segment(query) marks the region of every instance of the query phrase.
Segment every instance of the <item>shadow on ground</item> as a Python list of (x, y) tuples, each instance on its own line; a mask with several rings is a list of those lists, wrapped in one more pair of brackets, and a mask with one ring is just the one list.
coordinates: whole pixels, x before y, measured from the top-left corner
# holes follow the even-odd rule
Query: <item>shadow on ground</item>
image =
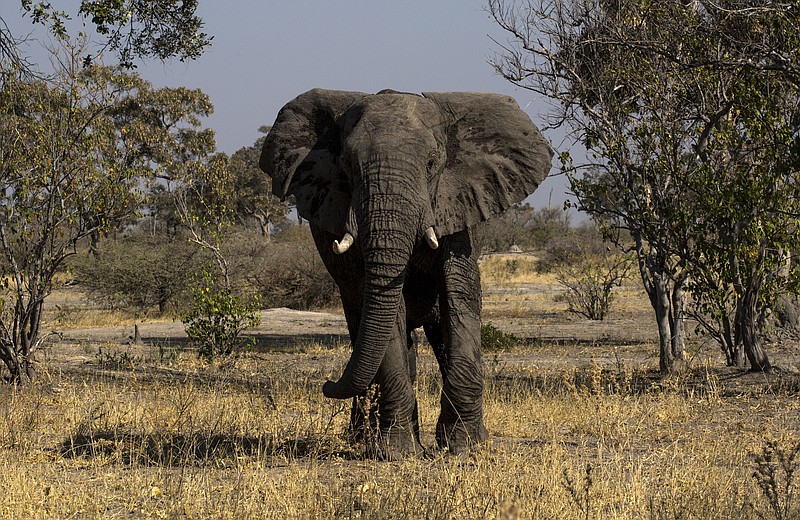
[(57, 449), (59, 455), (66, 458), (86, 458), (109, 457), (125, 464), (139, 464), (163, 466), (173, 466), (222, 464), (240, 457), (250, 457), (276, 463), (289, 460), (303, 459), (324, 460), (335, 458), (351, 460), (358, 456), (355, 450), (331, 436), (312, 436), (304, 438), (276, 439), (271, 435), (245, 436), (196, 432), (188, 434), (158, 433), (143, 434), (139, 433), (99, 430), (87, 432), (78, 432), (63, 440)]

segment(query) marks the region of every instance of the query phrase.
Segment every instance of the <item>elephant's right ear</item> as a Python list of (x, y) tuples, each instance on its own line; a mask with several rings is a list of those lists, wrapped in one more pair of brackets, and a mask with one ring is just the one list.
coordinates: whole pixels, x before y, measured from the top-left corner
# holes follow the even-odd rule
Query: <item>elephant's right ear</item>
[(260, 168), (272, 178), (273, 194), (284, 200), (287, 196), (294, 195), (299, 215), (332, 233), (341, 235), (351, 199), (350, 189), (346, 175), (340, 170), (339, 161), (342, 139), (335, 119), (355, 102), (368, 95), (363, 93), (314, 89), (298, 96), (282, 108), (264, 142), (259, 164)]

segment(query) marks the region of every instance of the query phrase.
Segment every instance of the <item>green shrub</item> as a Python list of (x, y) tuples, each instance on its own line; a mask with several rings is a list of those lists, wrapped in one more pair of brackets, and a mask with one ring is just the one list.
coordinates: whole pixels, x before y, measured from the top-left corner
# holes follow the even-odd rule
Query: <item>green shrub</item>
[(195, 290), (191, 310), (182, 318), (187, 335), (197, 348), (200, 357), (209, 361), (216, 357), (230, 354), (254, 344), (254, 338), (242, 338), (242, 331), (260, 324), (260, 317), (257, 297), (248, 303), (244, 303), (227, 288), (218, 287), (212, 275), (205, 274), (202, 281)]
[(512, 350), (518, 340), (514, 335), (500, 330), (490, 323), (485, 323), (481, 325), (481, 349), (485, 352), (496, 352)]

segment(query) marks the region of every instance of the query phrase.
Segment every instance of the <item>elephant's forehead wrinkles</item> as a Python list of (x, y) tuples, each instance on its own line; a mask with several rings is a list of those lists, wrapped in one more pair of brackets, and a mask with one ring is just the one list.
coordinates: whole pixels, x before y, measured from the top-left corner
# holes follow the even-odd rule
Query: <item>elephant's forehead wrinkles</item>
[(428, 116), (432, 115), (435, 111), (434, 106), (431, 102), (423, 98), (416, 96), (398, 94), (394, 95), (377, 96), (359, 105), (358, 109), (368, 118), (410, 120), (417, 120), (421, 119), (423, 115)]
[(363, 173), (384, 174), (400, 173), (402, 174), (415, 171), (420, 169), (420, 162), (417, 156), (409, 154), (402, 154), (390, 153), (388, 154), (376, 154), (368, 156), (360, 163), (360, 168)]

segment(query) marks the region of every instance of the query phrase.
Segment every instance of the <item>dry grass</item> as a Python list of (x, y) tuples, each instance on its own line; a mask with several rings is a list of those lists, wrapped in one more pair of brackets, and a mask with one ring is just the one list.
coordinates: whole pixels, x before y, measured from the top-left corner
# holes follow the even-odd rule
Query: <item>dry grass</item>
[(535, 255), (525, 254), (493, 254), (483, 256), (479, 262), (483, 286), (506, 286), (525, 283), (539, 283), (546, 280), (556, 280), (553, 275), (542, 275), (536, 271), (538, 259)]
[[(435, 452), (428, 458), (388, 464), (363, 459), (363, 447), (344, 440), (348, 406), (320, 398), (319, 383), (339, 371), (348, 354), (344, 348), (325, 350), (313, 345), (292, 354), (276, 352), (245, 355), (234, 364), (205, 366), (186, 353), (171, 365), (141, 362), (131, 370), (110, 370), (92, 363), (48, 374), (32, 388), (2, 388), (0, 439), (0, 517), (17, 518), (114, 517), (271, 518), (750, 518), (756, 509), (769, 516), (768, 500), (753, 481), (754, 458), (768, 439), (778, 438), (782, 447), (800, 441), (798, 381), (783, 377), (745, 392), (728, 392), (719, 377), (703, 367), (678, 379), (659, 380), (645, 367), (586, 365), (541, 371), (529, 362), (543, 351), (519, 351), (486, 359), (486, 419), (491, 441), (468, 456), (450, 457)], [(432, 446), (440, 380), (431, 355), (421, 354), (418, 387), (424, 444)]]
[[(561, 317), (568, 307), (559, 297), (563, 292), (563, 288), (559, 286), (553, 273), (538, 273), (536, 269), (538, 257), (528, 254), (493, 254), (482, 257), (480, 264), (482, 289), (484, 294), (484, 317), (528, 317), (536, 315), (545, 319)], [(76, 287), (63, 287), (55, 290), (49, 297), (43, 324), (45, 328), (57, 328), (62, 329), (121, 326), (133, 323), (170, 321), (174, 319), (172, 315), (160, 316), (155, 314), (141, 315), (123, 310), (110, 310), (86, 304), (86, 295)], [(622, 298), (623, 304), (615, 303), (614, 308), (624, 310), (624, 305), (640, 307), (645, 300), (638, 286), (623, 287), (620, 291), (632, 294)], [(324, 312), (341, 312), (341, 305), (317, 310)]]
[[(427, 457), (389, 464), (366, 459), (363, 445), (349, 442), (345, 433), (350, 404), (323, 399), (320, 383), (339, 374), (349, 354), (346, 347), (307, 343), (246, 354), (233, 362), (204, 365), (192, 353), (170, 345), (118, 346), (94, 343), (52, 344), (42, 380), (27, 388), (0, 387), (0, 518), (534, 518), (573, 519), (796, 518), (800, 512), (796, 472), (800, 458), (792, 449), (800, 445), (800, 378), (793, 371), (765, 377), (723, 368), (709, 356), (696, 358), (692, 368), (680, 376), (663, 378), (654, 373), (656, 345), (646, 343), (538, 342), (485, 357), (485, 412), (490, 441), (466, 456), (452, 457), (432, 449)], [(527, 256), (509, 255), (482, 261), (486, 311), (500, 320), (527, 320), (548, 329), (559, 327), (586, 328), (586, 323), (567, 320), (553, 280), (535, 274)], [(432, 448), (441, 382), (433, 356), (421, 347), (417, 388), (423, 444)], [(635, 322), (647, 306), (638, 290), (624, 289), (618, 302), (620, 314)], [(77, 308), (69, 318), (77, 325), (105, 326), (130, 323), (130, 316), (83, 322)], [(507, 258), (523, 260), (509, 274)], [(784, 344), (782, 355), (797, 349)], [(64, 296), (63, 305), (78, 305)]]
[(44, 329), (63, 329), (109, 327), (138, 323), (171, 321), (176, 317), (170, 314), (160, 315), (154, 309), (150, 312), (144, 314), (122, 309), (110, 309), (89, 303), (86, 294), (77, 287), (58, 287), (46, 299), (42, 325)]
[[(563, 323), (576, 316), (568, 313), (568, 306), (564, 298), (565, 290), (558, 282), (555, 273), (539, 273), (536, 269), (538, 259), (535, 255), (517, 254), (494, 254), (483, 257), (480, 263), (483, 298), (483, 316), (485, 320), (500, 318), (511, 319), (515, 318), (533, 320), (541, 324)], [(624, 285), (615, 289), (609, 315), (610, 319), (648, 319), (652, 313), (648, 299), (638, 282), (633, 278)]]
[(543, 274), (536, 271), (537, 257), (532, 255), (516, 254), (494, 254), (485, 256), (481, 260), (480, 265), (483, 296), (483, 318), (488, 319), (500, 317), (513, 318), (537, 316), (545, 320), (552, 316), (563, 315), (567, 307), (558, 297), (564, 291), (556, 282), (555, 276), (551, 273)]

